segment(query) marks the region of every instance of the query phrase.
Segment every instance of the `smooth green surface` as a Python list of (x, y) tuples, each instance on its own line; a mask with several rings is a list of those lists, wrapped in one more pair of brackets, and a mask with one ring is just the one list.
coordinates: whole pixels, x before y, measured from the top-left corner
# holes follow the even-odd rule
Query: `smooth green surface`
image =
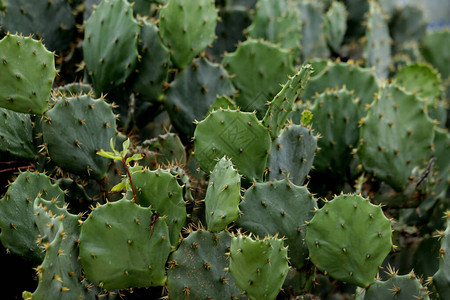
[(17, 113), (7, 109), (0, 108), (0, 152), (27, 159), (33, 159), (38, 155), (33, 143), (33, 129), (31, 119), (28, 114)]

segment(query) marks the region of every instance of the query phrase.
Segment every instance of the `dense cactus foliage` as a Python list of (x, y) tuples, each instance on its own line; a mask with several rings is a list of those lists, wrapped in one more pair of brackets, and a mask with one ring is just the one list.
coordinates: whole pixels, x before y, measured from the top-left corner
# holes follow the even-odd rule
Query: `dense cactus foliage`
[(3, 283), (2, 299), (282, 299), (450, 299), (450, 135), (448, 131), (450, 112), (450, 33), (448, 29), (450, 10), (449, 1), (381, 0), (61, 0), (44, 1), (0, 0), (0, 263), (14, 263)]

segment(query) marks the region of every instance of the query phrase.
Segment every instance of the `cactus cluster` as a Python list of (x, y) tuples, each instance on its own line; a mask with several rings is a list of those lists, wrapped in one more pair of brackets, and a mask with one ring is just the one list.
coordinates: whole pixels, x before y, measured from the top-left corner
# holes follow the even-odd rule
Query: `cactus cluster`
[(46, 1), (0, 0), (0, 262), (16, 264), (3, 284), (2, 297), (6, 299), (264, 299), (450, 299), (450, 133), (450, 31), (443, 24), (450, 24), (448, 1), (349, 0), (54, 0)]

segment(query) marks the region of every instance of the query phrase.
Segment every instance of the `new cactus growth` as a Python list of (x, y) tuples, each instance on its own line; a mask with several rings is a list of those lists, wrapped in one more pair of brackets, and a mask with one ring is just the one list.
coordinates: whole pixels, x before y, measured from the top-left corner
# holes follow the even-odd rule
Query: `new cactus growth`
[[(373, 282), (381, 264), (393, 247), (390, 221), (385, 217), (380, 207), (374, 205), (360, 196), (354, 195), (340, 195), (324, 205), (314, 216), (307, 226), (306, 239), (311, 261), (322, 271), (336, 279), (363, 287), (367, 287)], [(354, 243), (357, 237), (358, 242)]]

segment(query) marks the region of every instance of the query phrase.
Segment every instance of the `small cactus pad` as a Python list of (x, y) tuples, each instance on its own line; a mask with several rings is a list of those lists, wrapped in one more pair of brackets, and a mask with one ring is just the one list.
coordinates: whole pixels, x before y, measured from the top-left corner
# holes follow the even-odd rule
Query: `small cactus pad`
[(313, 70), (310, 65), (304, 65), (294, 76), (287, 81), (281, 90), (268, 105), (268, 108), (262, 124), (268, 127), (272, 138), (276, 138), (284, 127), (289, 114), (293, 109), (294, 104), (299, 97), (300, 92), (308, 81)]
[(145, 141), (141, 144), (147, 149), (156, 153), (155, 158), (157, 164), (165, 166), (168, 166), (172, 164), (178, 165), (182, 165), (186, 164), (186, 152), (184, 146), (181, 141), (177, 134), (171, 133), (167, 133)]
[(229, 257), (226, 255), (229, 250), (231, 241), (231, 237), (229, 233), (225, 231), (218, 233), (212, 233), (205, 230), (198, 230), (190, 233), (181, 243), (178, 249), (169, 258), (169, 262), (167, 287), (170, 298), (175, 300), (184, 299), (236, 299), (240, 298), (241, 290), (237, 288), (230, 273), (225, 270), (229, 264)]
[(275, 237), (267, 237), (262, 240), (256, 240), (240, 234), (231, 238), (230, 259), (230, 263), (229, 270), (237, 286), (243, 290), (245, 295), (251, 300), (267, 299), (271, 300), (276, 298), (289, 271), (287, 249), (284, 245), (284, 241)]
[(241, 110), (251, 112), (256, 110), (258, 118), (262, 119), (267, 109), (267, 104), (280, 90), (280, 84), (285, 83), (289, 76), (294, 73), (291, 56), (288, 51), (268, 42), (253, 40), (248, 40), (239, 45), (235, 52), (225, 55), (222, 63), (232, 77), (232, 82), (239, 92), (235, 100), (237, 105)]
[(41, 114), (48, 109), (48, 104), (52, 85), (56, 75), (54, 55), (46, 49), (42, 43), (29, 37), (7, 34), (0, 42), (0, 72), (3, 76), (0, 76), (0, 106), (14, 111), (24, 113)]
[(303, 184), (313, 164), (315, 152), (317, 148), (317, 137), (312, 133), (311, 129), (298, 125), (291, 124), (282, 131), (279, 137), (273, 140), (268, 160), (267, 167), (269, 172), (268, 177), (269, 180), (280, 180), (288, 177), (294, 184), (299, 185)]
[(445, 217), (447, 220), (447, 226), (445, 231), (438, 232), (437, 236), (440, 238), (441, 242), (439, 262), (439, 269), (433, 276), (433, 282), (439, 294), (443, 299), (447, 299), (450, 294), (450, 211), (445, 212)]
[(333, 1), (331, 6), (326, 13), (324, 23), (324, 29), (328, 45), (332, 48), (333, 51), (338, 52), (343, 41), (345, 33), (347, 29), (347, 11), (345, 5), (341, 2)]
[(87, 70), (92, 79), (95, 92), (99, 95), (104, 92), (108, 92), (113, 88), (123, 83), (134, 70), (137, 62), (138, 54), (138, 35), (140, 31), (140, 27), (134, 18), (132, 8), (126, 0), (103, 0), (87, 21), (85, 31), (85, 37), (83, 43), (83, 52)]
[(182, 68), (186, 67), (192, 60), (196, 56), (215, 40), (215, 31), (218, 15), (213, 0), (207, 0), (188, 1), (174, 0), (169, 0), (167, 4), (160, 10), (159, 19), (159, 24), (163, 40), (170, 50), (171, 54), (172, 60), (177, 67)]
[(229, 97), (223, 96), (217, 96), (215, 102), (212, 104), (211, 105), (208, 112), (210, 113), (216, 110), (225, 109), (236, 110), (236, 106), (233, 100), (232, 101)]
[(374, 172), (376, 177), (384, 181), (396, 190), (401, 191), (406, 187), (413, 168), (423, 161), (432, 147), (434, 136), (434, 125), (427, 115), (425, 104), (412, 94), (408, 94), (398, 87), (392, 85), (384, 88), (369, 110), (366, 117), (361, 122), (361, 139), (358, 151), (363, 167), (368, 171)]
[(61, 207), (64, 203), (64, 192), (56, 185), (52, 184), (47, 176), (43, 174), (26, 171), (20, 174), (16, 179), (9, 187), (5, 195), (0, 201), (0, 228), (2, 229), (0, 237), (4, 247), (14, 253), (28, 258), (36, 262), (41, 262), (44, 256), (37, 241), (40, 233), (34, 218), (34, 209), (33, 205), (37, 196), (47, 200), (55, 201)]
[(307, 226), (306, 241), (310, 254), (311, 261), (323, 272), (338, 280), (364, 287), (366, 287), (373, 282), (381, 264), (392, 248), (392, 235), (390, 222), (384, 215), (380, 207), (372, 204), (367, 200), (357, 195), (340, 195), (324, 205), (315, 215)]
[(351, 93), (344, 88), (338, 91), (322, 93), (314, 100), (314, 104), (311, 110), (313, 116), (312, 123), (312, 127), (321, 137), (318, 142), (318, 146), (321, 150), (319, 151), (314, 159), (314, 166), (316, 171), (320, 173), (331, 172), (340, 176), (345, 176), (347, 167), (352, 159), (352, 149), (357, 146), (359, 139), (359, 116), (358, 109), (359, 107)]
[(450, 51), (448, 51), (450, 44), (450, 30), (442, 30), (438, 30), (431, 32), (426, 33), (421, 42), (421, 52), (426, 61), (433, 65), (440, 73), (443, 79), (446, 80), (450, 77)]
[(213, 170), (216, 163), (216, 159), (221, 159), (224, 155), (230, 158), (235, 166), (241, 174), (251, 179), (262, 179), (271, 143), (269, 132), (259, 121), (254, 114), (230, 110), (219, 110), (212, 113), (204, 120), (198, 124), (194, 134), (195, 156), (202, 170), (208, 172)]
[(250, 37), (256, 39), (261, 38), (270, 42), (279, 43), (282, 48), (292, 50), (295, 54), (300, 46), (301, 30), (301, 23), (300, 14), (291, 0), (259, 0), (255, 7), (255, 14), (253, 18), (253, 22), (247, 30)]
[(161, 170), (151, 171), (146, 170), (146, 171), (134, 173), (132, 179), (137, 195), (138, 205), (145, 207), (150, 207), (160, 218), (164, 217), (169, 229), (169, 235), (171, 244), (175, 246), (177, 243), (182, 229), (185, 223), (186, 217), (186, 209), (183, 198), (183, 191), (177, 180), (173, 175), (166, 171)]
[(138, 97), (143, 101), (156, 102), (162, 101), (164, 96), (164, 84), (168, 79), (170, 53), (166, 46), (162, 42), (158, 27), (154, 24), (145, 20), (142, 20), (140, 40), (140, 55), (142, 56), (139, 62), (136, 70), (137, 74), (132, 87), (133, 91), (137, 93)]
[(163, 285), (166, 280), (165, 271), (165, 265), (170, 249), (169, 232), (166, 223), (162, 217), (155, 221), (153, 219), (153, 213), (151, 209), (141, 207), (126, 199), (122, 199), (116, 202), (103, 205), (94, 209), (82, 226), (80, 236), (80, 257), (85, 276), (90, 281), (108, 290), (115, 289), (123, 289), (133, 287), (146, 287)]
[(86, 95), (78, 97), (60, 98), (50, 110), (45, 113), (43, 125), (43, 129), (44, 141), (48, 149), (51, 159), (59, 166), (67, 170), (77, 174), (91, 176), (96, 179), (100, 179), (105, 176), (107, 171), (109, 160), (96, 154), (100, 149), (110, 149), (110, 140), (117, 135), (115, 118), (111, 106), (102, 99), (94, 99)]
[(207, 229), (214, 232), (219, 232), (223, 230), (232, 222), (237, 218), (239, 213), (240, 191), (241, 184), (240, 180), (240, 176), (237, 171), (233, 168), (233, 163), (224, 157), (218, 161), (211, 175), (208, 187), (206, 193), (205, 204)]
[(386, 281), (376, 281), (364, 291), (359, 300), (407, 300), (414, 299), (429, 300), (428, 292), (427, 290), (413, 272), (410, 274), (400, 276), (395, 274)]
[(235, 92), (230, 77), (221, 65), (211, 63), (205, 58), (200, 58), (194, 60), (189, 66), (176, 75), (168, 90), (166, 98), (166, 108), (173, 124), (178, 131), (185, 136), (192, 137), (195, 130), (195, 121), (200, 121), (207, 115), (209, 107), (214, 103), (217, 95), (232, 96)]
[(366, 60), (366, 67), (375, 67), (375, 73), (378, 78), (387, 78), (389, 73), (389, 67), (391, 63), (391, 40), (389, 34), (389, 30), (385, 14), (384, 14), (379, 5), (375, 0), (369, 0), (369, 12), (367, 16), (366, 42), (365, 47), (364, 56)]
[(27, 159), (32, 159), (38, 155), (33, 144), (33, 129), (31, 119), (29, 115), (15, 112), (7, 109), (0, 108), (0, 153), (2, 152), (14, 156)]
[(287, 178), (282, 180), (273, 182), (255, 183), (245, 192), (244, 199), (240, 206), (242, 213), (236, 222), (243, 230), (253, 233), (256, 236), (278, 235), (285, 237), (285, 242), (288, 247), (288, 253), (291, 265), (297, 268), (301, 268), (308, 255), (307, 247), (304, 240), (306, 232), (306, 228), (305, 223), (310, 221), (317, 206), (316, 202), (308, 191), (306, 187), (299, 187), (290, 182)]
[(425, 14), (426, 9), (423, 9), (420, 5), (416, 5), (412, 3), (399, 7), (395, 10), (394, 15), (391, 21), (390, 27), (393, 39), (395, 44), (399, 44), (418, 41), (422, 39), (426, 31), (427, 22)]

